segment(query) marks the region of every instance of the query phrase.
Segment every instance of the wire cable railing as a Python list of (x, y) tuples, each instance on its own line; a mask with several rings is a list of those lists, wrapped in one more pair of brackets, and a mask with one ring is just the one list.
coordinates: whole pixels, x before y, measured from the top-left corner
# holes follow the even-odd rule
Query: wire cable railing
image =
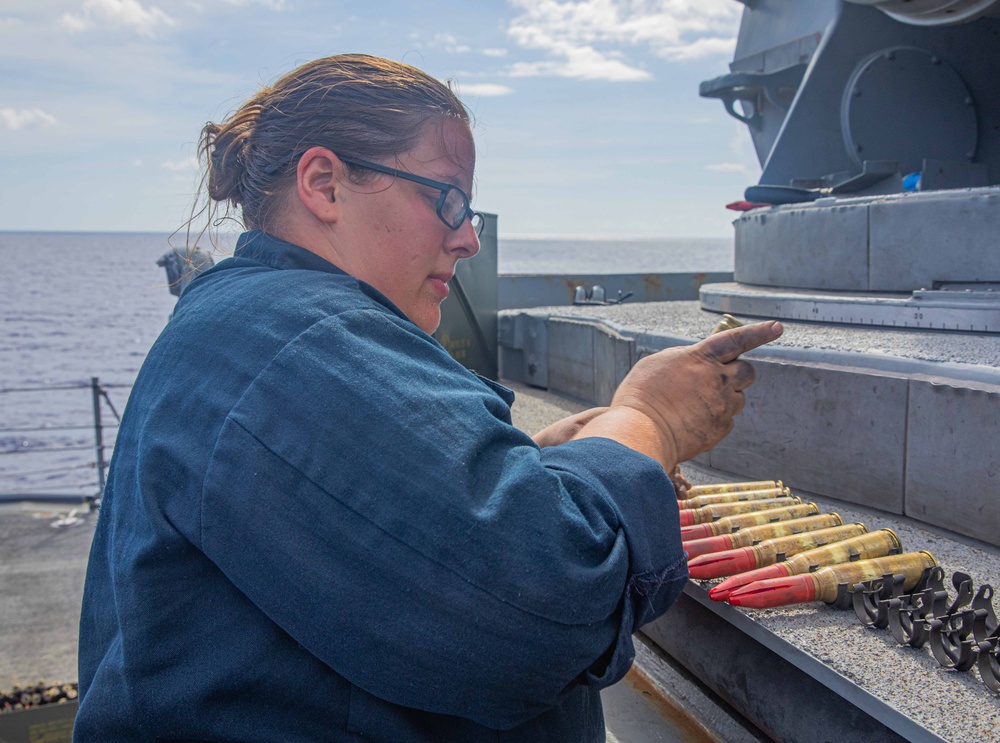
[[(77, 390), (84, 392), (89, 390), (91, 422), (85, 425), (78, 422), (72, 422), (65, 425), (0, 425), (0, 457), (19, 455), (41, 457), (46, 461), (33, 469), (0, 469), (0, 503), (27, 501), (58, 503), (87, 503), (93, 506), (99, 505), (105, 487), (107, 469), (115, 439), (109, 432), (116, 434), (121, 418), (118, 410), (108, 394), (108, 389), (129, 389), (131, 384), (102, 384), (98, 377), (92, 377), (89, 383), (43, 385), (28, 387), (0, 387), (0, 400), (4, 395), (60, 392)], [(7, 434), (49, 434), (56, 435), (77, 434), (83, 431), (92, 431), (92, 442), (85, 443), (78, 438), (67, 441), (39, 440), (37, 436), (31, 441), (8, 440), (3, 439)], [(95, 472), (95, 479), (85, 482), (65, 483), (61, 477), (80, 473), (83, 469)], [(92, 450), (94, 458), (86, 462), (72, 461), (73, 453)], [(34, 478), (58, 479), (60, 484), (35, 484)], [(90, 493), (78, 492), (90, 489)]]

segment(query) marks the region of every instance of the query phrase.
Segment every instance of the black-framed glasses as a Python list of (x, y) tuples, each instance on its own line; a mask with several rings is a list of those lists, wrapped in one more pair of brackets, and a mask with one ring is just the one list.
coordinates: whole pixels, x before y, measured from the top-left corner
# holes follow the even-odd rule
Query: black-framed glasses
[(340, 160), (348, 164), (383, 173), (437, 189), (441, 192), (436, 204), (436, 212), (441, 221), (453, 230), (459, 229), (468, 217), (471, 221), (477, 237), (481, 235), (485, 224), (483, 215), (472, 210), (468, 195), (456, 186), (424, 177), (376, 163), (345, 156), (335, 153)]

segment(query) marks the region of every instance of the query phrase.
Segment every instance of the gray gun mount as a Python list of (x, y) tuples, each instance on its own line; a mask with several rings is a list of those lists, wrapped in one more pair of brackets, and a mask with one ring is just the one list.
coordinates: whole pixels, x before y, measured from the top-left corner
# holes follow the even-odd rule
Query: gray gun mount
[(921, 172), (923, 190), (982, 186), (1000, 184), (1000, 97), (995, 95), (996, 73), (1000, 65), (1000, 5), (994, 0), (812, 0), (743, 0), (745, 9), (730, 74), (702, 83), (701, 96), (722, 99), (728, 112), (748, 126), (763, 172), (759, 184), (814, 190), (835, 189), (842, 193), (886, 193), (902, 190), (902, 177)]
[(701, 96), (720, 98), (729, 113), (747, 125), (763, 170), (758, 184), (746, 189), (743, 216), (735, 222), (735, 284), (706, 284), (699, 294), (704, 310), (814, 322), (1000, 334), (1000, 157), (1000, 98), (995, 91), (1000, 64), (1000, 1), (992, 0), (741, 0), (745, 6), (731, 73), (701, 84)]

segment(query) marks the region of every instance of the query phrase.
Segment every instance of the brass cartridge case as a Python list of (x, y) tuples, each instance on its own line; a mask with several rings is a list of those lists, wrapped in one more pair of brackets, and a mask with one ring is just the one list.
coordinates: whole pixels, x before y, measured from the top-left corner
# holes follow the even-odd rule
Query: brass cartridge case
[(857, 583), (881, 577), (887, 574), (900, 574), (904, 576), (903, 590), (907, 591), (916, 586), (924, 569), (938, 564), (932, 554), (926, 551), (922, 551), (856, 561), (824, 567), (808, 575), (816, 585), (815, 599), (831, 604), (837, 599), (839, 583), (851, 586)]
[(843, 521), (838, 514), (819, 514), (821, 515), (742, 528), (734, 533), (689, 540), (683, 543), (684, 549), (688, 554), (689, 560), (702, 555), (751, 546), (763, 540), (803, 533), (842, 525)]
[(805, 533), (766, 540), (745, 549), (752, 550), (757, 567), (770, 565), (795, 555), (818, 548), (831, 547), (853, 537), (861, 536), (867, 532), (865, 524), (855, 523)]
[(742, 528), (728, 536), (733, 548), (748, 547), (763, 541), (787, 536), (796, 535), (843, 525), (842, 518), (837, 514), (819, 514), (804, 518), (759, 525)]
[(780, 497), (754, 501), (748, 501), (733, 503), (726, 503), (691, 509), (684, 509), (680, 510), (681, 525), (686, 526), (694, 524), (702, 524), (718, 520), (727, 516), (767, 510), (801, 503), (801, 499), (794, 497)]
[(796, 554), (783, 562), (788, 575), (800, 574), (814, 572), (821, 567), (845, 563), (860, 559), (865, 560), (901, 552), (902, 547), (898, 536), (890, 529), (880, 529), (853, 539), (832, 543)]
[[(734, 592), (754, 582), (814, 572), (820, 567), (885, 556), (902, 552), (902, 546), (896, 534), (891, 529), (883, 529), (801, 552), (785, 560), (737, 574), (711, 589), (709, 595), (715, 601), (725, 601)], [(728, 539), (737, 535), (729, 537), (718, 537), (715, 539)]]
[(711, 505), (759, 500), (782, 497), (791, 497), (790, 489), (786, 487), (746, 491), (741, 491), (730, 493), (706, 494), (679, 500), (680, 508), (685, 509), (698, 508)]
[(723, 331), (743, 326), (745, 324), (729, 314), (724, 314), (721, 320), (715, 325), (709, 335), (713, 335)]
[(731, 493), (756, 490), (778, 488), (783, 487), (781, 480), (770, 480), (768, 481), (760, 481), (721, 483), (705, 485), (693, 485), (688, 492), (688, 498), (710, 494)]
[(777, 570), (782, 566), (774, 564), (784, 559), (786, 554), (793, 554), (824, 545), (858, 536), (866, 532), (867, 528), (862, 524), (849, 524), (811, 532), (766, 540), (756, 545), (726, 550), (698, 556), (692, 559), (689, 551), (689, 572), (692, 579), (707, 580), (726, 576), (758, 574), (762, 568), (773, 567)]
[(800, 504), (751, 513), (746, 513), (722, 518), (717, 521), (703, 524), (697, 524), (687, 527), (682, 527), (681, 532), (682, 540), (687, 540), (730, 533), (744, 527), (802, 518), (819, 514), (819, 507), (814, 503), (800, 503)]

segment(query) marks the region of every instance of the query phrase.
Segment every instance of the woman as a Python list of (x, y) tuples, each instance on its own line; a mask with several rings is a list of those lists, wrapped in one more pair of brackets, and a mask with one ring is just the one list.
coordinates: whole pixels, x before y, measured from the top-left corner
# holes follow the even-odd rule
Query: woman
[(672, 604), (687, 577), (673, 493), (666, 473), (726, 435), (754, 373), (737, 355), (779, 335), (775, 323), (744, 328), (643, 359), (624, 381), (611, 406), (557, 424), (533, 440), (510, 425), (511, 392), (460, 367), (432, 338), (456, 263), (478, 252), (477, 217), (470, 209), (475, 153), (466, 110), (446, 86), (412, 67), (363, 55), (342, 55), (306, 64), (263, 90), (221, 125), (207, 124), (203, 134), (210, 198), (240, 207), (246, 228), (233, 256), (191, 282), (136, 380), (117, 441), (88, 570), (82, 620), (77, 741), (597, 741), (605, 739), (598, 690), (622, 677), (634, 657), (630, 634)]

